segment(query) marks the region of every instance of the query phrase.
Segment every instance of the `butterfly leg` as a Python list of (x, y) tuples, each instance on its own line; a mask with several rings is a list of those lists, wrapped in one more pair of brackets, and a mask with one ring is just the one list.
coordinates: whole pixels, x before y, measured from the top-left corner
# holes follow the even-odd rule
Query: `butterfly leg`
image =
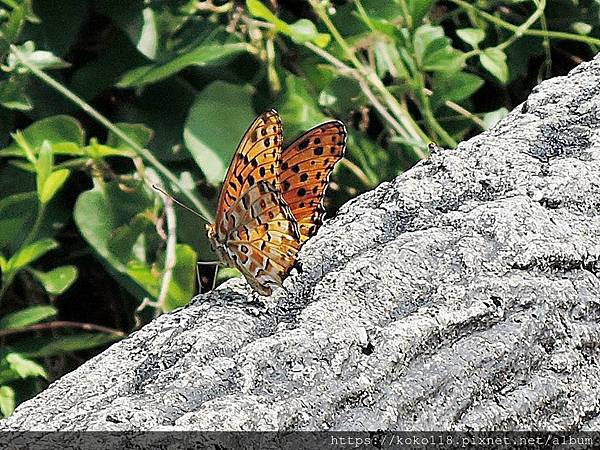
[[(197, 261), (196, 272), (197, 279), (198, 283), (198, 294), (202, 293), (202, 284), (200, 275), (199, 266), (204, 265), (215, 265), (217, 268), (216, 270), (218, 270), (218, 266), (220, 263), (219, 261)], [(214, 289), (216, 281), (216, 272), (213, 280), (212, 289)]]
[(218, 272), (220, 263), (217, 262), (216, 266), (215, 264), (215, 270), (214, 272), (212, 285), (211, 290), (214, 290), (216, 286)]

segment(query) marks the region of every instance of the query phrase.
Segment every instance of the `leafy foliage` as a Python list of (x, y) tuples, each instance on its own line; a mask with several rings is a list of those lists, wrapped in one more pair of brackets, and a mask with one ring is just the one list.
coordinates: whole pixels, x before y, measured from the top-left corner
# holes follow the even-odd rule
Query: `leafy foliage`
[[(525, 97), (532, 86), (544, 78), (566, 72), (578, 62), (591, 57), (599, 44), (599, 5), (596, 0), (447, 1), (421, 0), (311, 0), (296, 2), (249, 0), (239, 2), (222, 0), (150, 2), (64, 0), (60, 6), (39, 0), (11, 0), (0, 5), (0, 266), (3, 275), (0, 293), (0, 412), (6, 417), (17, 404), (102, 348), (158, 314), (186, 304), (196, 291), (196, 261), (214, 259), (207, 243), (201, 219), (177, 208), (151, 188), (156, 183), (211, 219), (219, 186), (239, 138), (257, 113), (275, 106), (283, 118), (287, 140), (332, 116), (346, 122), (349, 131), (348, 150), (331, 183), (328, 208), (332, 211), (349, 198), (403, 172), (425, 156), (430, 140), (449, 147), (492, 126)], [(211, 269), (202, 265), (200, 275), (205, 287), (210, 285)], [(220, 270), (217, 281), (237, 275), (233, 269)]]

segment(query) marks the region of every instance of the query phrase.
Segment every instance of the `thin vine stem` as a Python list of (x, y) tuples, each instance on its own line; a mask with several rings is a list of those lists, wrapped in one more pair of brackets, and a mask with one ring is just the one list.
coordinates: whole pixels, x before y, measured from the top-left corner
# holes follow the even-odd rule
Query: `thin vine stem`
[(27, 58), (14, 44), (10, 46), (11, 51), (20, 62), (24, 66), (32, 72), (35, 76), (75, 104), (97, 121), (126, 143), (139, 155), (158, 170), (163, 176), (180, 189), (182, 193), (186, 196), (197, 210), (209, 221), (213, 221), (213, 216), (210, 210), (189, 190), (183, 187), (178, 178), (165, 166), (147, 149), (142, 147), (121, 130), (108, 119), (80, 97), (45, 73), (33, 64), (29, 62)]
[[(522, 35), (544, 37), (555, 39), (561, 39), (577, 41), (593, 45), (600, 46), (600, 39), (588, 36), (569, 33), (565, 32), (533, 29), (522, 30)], [(480, 16), (488, 21), (508, 30), (515, 32), (519, 32), (520, 27), (509, 22), (503, 20), (491, 14), (481, 10), (468, 2), (461, 0), (450, 0), (452, 3)]]
[(426, 133), (421, 129), (408, 112), (389, 91), (376, 74), (359, 60), (351, 47), (341, 35), (329, 17), (323, 6), (315, 0), (310, 0), (311, 6), (320, 19), (325, 25), (337, 43), (342, 49), (346, 57), (360, 74), (381, 96), (391, 112), (397, 118), (403, 129), (402, 136), (426, 142), (430, 140)]
[(12, 335), (33, 332), (69, 328), (81, 329), (87, 331), (96, 331), (114, 335), (122, 338), (127, 335), (122, 331), (99, 325), (90, 323), (86, 323), (71, 321), (55, 321), (51, 322), (29, 325), (24, 327), (0, 330), (0, 338)]
[(417, 91), (417, 95), (422, 111), (423, 116), (429, 127), (447, 144), (453, 148), (457, 146), (457, 142), (446, 131), (439, 123), (435, 117), (432, 110), (429, 98), (424, 91), (425, 89), (425, 82), (423, 74), (417, 74), (417, 80), (418, 84)]
[(517, 28), (512, 36), (504, 42), (496, 47), (503, 50), (509, 46), (524, 35), (530, 28), (530, 27), (542, 17), (545, 9), (546, 4), (546, 0), (541, 0), (537, 3), (536, 1), (537, 7), (535, 11), (524, 23), (517, 27)]

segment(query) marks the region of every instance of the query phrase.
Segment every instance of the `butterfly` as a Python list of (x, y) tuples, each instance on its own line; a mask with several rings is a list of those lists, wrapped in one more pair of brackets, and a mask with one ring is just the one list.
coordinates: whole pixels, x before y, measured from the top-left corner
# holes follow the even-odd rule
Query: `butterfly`
[(283, 149), (283, 127), (279, 114), (273, 108), (257, 117), (243, 136), (227, 171), (218, 201), (215, 223), (207, 225), (207, 233), (211, 246), (223, 264), (238, 269), (255, 291), (262, 295), (271, 295), (273, 287), (280, 286), (295, 264), (298, 252), (305, 241), (316, 233), (324, 216), (323, 198), (334, 166), (344, 155), (347, 135), (344, 124), (337, 120), (326, 122), (311, 129)]

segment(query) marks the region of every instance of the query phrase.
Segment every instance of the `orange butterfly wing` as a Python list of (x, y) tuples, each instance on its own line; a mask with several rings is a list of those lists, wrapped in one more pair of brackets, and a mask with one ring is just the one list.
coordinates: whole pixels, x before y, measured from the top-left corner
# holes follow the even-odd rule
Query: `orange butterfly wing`
[(297, 253), (300, 247), (300, 235), (294, 216), (277, 188), (283, 130), (277, 111), (271, 110), (260, 115), (247, 130), (238, 147), (226, 175), (218, 203), (215, 224), (208, 226), (209, 241), (222, 262), (241, 271), (251, 286), (262, 295), (269, 295), (272, 291), (272, 285), (281, 285), (283, 279), (295, 263)]
[(295, 263), (297, 253), (301, 247), (298, 228), (294, 217), (278, 190), (269, 183), (261, 180), (247, 191), (240, 200), (225, 214), (231, 226), (228, 232), (227, 247), (231, 258), (236, 266), (245, 276), (254, 289), (264, 295), (269, 295), (271, 291), (271, 285), (281, 285), (283, 281)]
[(216, 220), (217, 231), (223, 238), (226, 234), (225, 224), (223, 220), (224, 215), (243, 194), (259, 180), (270, 182), (275, 186), (280, 162), (283, 134), (281, 120), (276, 110), (270, 110), (258, 116), (245, 133), (233, 157), (223, 183), (217, 206)]
[(282, 151), (279, 169), (279, 186), (283, 197), (298, 223), (301, 243), (305, 242), (308, 238), (315, 234), (322, 221), (325, 211), (323, 204), (323, 200), (330, 176), (335, 164), (343, 157), (345, 150), (347, 133), (344, 124), (339, 121), (329, 121), (313, 128), (301, 136), (289, 145)]

